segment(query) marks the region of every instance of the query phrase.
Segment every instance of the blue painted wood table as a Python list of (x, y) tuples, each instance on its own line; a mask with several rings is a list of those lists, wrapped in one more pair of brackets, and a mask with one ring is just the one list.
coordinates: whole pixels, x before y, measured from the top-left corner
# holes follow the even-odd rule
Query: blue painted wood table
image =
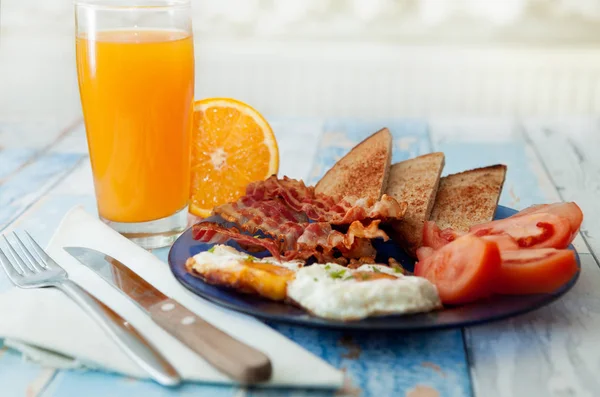
[[(582, 230), (575, 243), (581, 257), (583, 274), (575, 288), (561, 300), (543, 309), (509, 320), (466, 329), (409, 333), (375, 332), (349, 333), (276, 324), (270, 326), (347, 373), (346, 387), (337, 392), (298, 390), (261, 390), (190, 384), (169, 391), (152, 383), (94, 371), (52, 370), (22, 359), (19, 354), (6, 347), (0, 348), (0, 396), (173, 396), (178, 395), (235, 396), (327, 396), (331, 395), (364, 396), (600, 396), (600, 346), (597, 342), (600, 328), (600, 273), (597, 260), (600, 249), (600, 210), (596, 198), (600, 192), (600, 161), (596, 152), (600, 147), (600, 122), (590, 119), (553, 120), (459, 119), (412, 120), (390, 119), (359, 120), (349, 119), (271, 119), (281, 150), (281, 174), (314, 182), (345, 152), (367, 135), (385, 125), (393, 132), (395, 162), (434, 150), (446, 152), (446, 174), (484, 165), (506, 163), (509, 169), (501, 204), (519, 209), (535, 203), (573, 199), (582, 207), (586, 217)], [(74, 205), (83, 204), (91, 213), (96, 211), (83, 127), (79, 119), (64, 125), (43, 124), (46, 131), (35, 139), (24, 139), (33, 132), (40, 134), (39, 126), (6, 122), (0, 124), (0, 232), (16, 228), (28, 229), (42, 244), (47, 243), (61, 217)], [(0, 293), (11, 286), (2, 274), (0, 278)], [(167, 248), (154, 252), (165, 261)]]

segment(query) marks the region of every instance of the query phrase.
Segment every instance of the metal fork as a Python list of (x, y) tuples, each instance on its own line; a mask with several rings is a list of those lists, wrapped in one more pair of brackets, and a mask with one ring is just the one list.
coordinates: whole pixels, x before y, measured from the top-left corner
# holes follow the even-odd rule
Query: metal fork
[(173, 386), (181, 383), (181, 378), (177, 372), (169, 363), (137, 330), (110, 308), (99, 301), (68, 278), (67, 272), (54, 261), (35, 241), (29, 234), (25, 232), (30, 243), (29, 249), (14, 231), (12, 235), (13, 243), (9, 241), (5, 235), (2, 236), (6, 243), (7, 253), (11, 256), (11, 260), (0, 247), (0, 262), (10, 280), (18, 287), (25, 288), (55, 287), (61, 290), (87, 312), (132, 360), (144, 370), (158, 383), (168, 386)]

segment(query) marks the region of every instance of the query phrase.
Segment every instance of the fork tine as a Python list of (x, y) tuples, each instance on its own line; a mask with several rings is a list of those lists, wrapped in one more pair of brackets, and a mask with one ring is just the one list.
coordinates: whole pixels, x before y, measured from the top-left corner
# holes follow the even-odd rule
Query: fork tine
[(26, 258), (28, 263), (33, 267), (35, 271), (42, 271), (46, 270), (44, 265), (33, 257), (30, 251), (24, 244), (16, 232), (13, 232), (13, 236), (14, 238), (17, 242), (17, 244), (22, 252)]
[(2, 236), (6, 244), (8, 250), (7, 251), (20, 268), (23, 273), (24, 274), (31, 273), (34, 271), (28, 266), (27, 266), (23, 260), (16, 251), (11, 244), (5, 235)]
[(33, 238), (27, 231), (24, 231), (30, 242), (34, 252), (35, 252), (37, 257), (39, 258), (41, 263), (48, 269), (52, 269), (54, 267), (60, 267), (53, 259), (46, 254), (46, 253)]
[(22, 277), (22, 276), (8, 259), (4, 253), (1, 248), (0, 251), (0, 263), (5, 271), (8, 277), (13, 283), (13, 284), (17, 284), (16, 280)]

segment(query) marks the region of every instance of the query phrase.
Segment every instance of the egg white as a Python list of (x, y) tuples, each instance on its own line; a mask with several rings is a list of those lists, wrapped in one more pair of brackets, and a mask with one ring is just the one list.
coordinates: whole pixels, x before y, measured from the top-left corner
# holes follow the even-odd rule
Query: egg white
[[(364, 265), (354, 270), (331, 263), (323, 265), (315, 264), (298, 270), (294, 279), (288, 283), (287, 294), (289, 299), (316, 316), (336, 320), (357, 320), (372, 316), (413, 313), (430, 311), (441, 307), (441, 303), (436, 287), (430, 282), (424, 278), (412, 276), (405, 276), (386, 266), (378, 265)], [(385, 273), (396, 277), (393, 279), (355, 280), (351, 274), (355, 272)]]
[(272, 257), (260, 258), (256, 258), (246, 253), (241, 252), (232, 247), (225, 245), (216, 245), (210, 250), (199, 253), (193, 257), (196, 263), (197, 268), (203, 270), (212, 270), (243, 266), (245, 262), (249, 257), (256, 263), (267, 263), (287, 268), (295, 271), (304, 266), (304, 261), (279, 261)]

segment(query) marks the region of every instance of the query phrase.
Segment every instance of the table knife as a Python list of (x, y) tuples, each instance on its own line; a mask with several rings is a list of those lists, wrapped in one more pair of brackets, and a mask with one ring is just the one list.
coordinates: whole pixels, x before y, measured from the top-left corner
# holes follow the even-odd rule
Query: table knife
[(96, 273), (107, 282), (132, 300), (150, 316), (153, 321), (222, 372), (243, 384), (249, 384), (267, 381), (271, 378), (272, 368), (269, 358), (261, 352), (243, 343), (210, 324), (182, 305), (162, 293), (121, 262), (114, 258), (101, 252), (89, 248), (79, 247), (64, 247), (63, 249), (84, 265)]

